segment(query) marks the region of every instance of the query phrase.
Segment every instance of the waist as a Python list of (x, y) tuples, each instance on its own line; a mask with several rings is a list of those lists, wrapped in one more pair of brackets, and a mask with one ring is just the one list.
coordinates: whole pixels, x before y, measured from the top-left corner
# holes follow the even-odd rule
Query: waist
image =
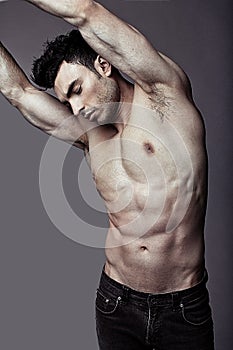
[(99, 288), (106, 291), (116, 297), (120, 297), (122, 300), (131, 299), (136, 301), (140, 303), (145, 302), (151, 299), (153, 304), (169, 304), (174, 305), (174, 303), (179, 303), (181, 299), (187, 301), (192, 300), (202, 292), (206, 291), (206, 284), (208, 280), (208, 274), (206, 268), (200, 281), (195, 285), (189, 288), (180, 290), (176, 290), (166, 293), (148, 293), (135, 290), (113, 279), (106, 274), (103, 267), (102, 273), (101, 275)]

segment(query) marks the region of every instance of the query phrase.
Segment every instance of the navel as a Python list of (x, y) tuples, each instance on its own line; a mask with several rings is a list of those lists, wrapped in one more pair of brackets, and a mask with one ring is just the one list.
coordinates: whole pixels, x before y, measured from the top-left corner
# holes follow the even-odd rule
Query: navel
[(154, 153), (155, 152), (154, 148), (152, 144), (148, 142), (144, 142), (143, 144), (144, 148), (145, 149), (147, 153)]
[(146, 246), (141, 246), (140, 249), (141, 251), (145, 251), (148, 250)]

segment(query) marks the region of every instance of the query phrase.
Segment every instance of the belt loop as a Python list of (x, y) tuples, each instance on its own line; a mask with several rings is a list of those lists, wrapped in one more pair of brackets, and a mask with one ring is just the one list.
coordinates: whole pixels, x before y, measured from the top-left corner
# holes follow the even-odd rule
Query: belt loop
[(130, 292), (129, 288), (127, 286), (123, 285), (122, 289), (123, 287), (123, 293), (122, 298), (124, 301), (128, 301)]
[(177, 307), (178, 307), (180, 302), (179, 293), (175, 292), (177, 293), (172, 293), (172, 297), (173, 311), (176, 311)]

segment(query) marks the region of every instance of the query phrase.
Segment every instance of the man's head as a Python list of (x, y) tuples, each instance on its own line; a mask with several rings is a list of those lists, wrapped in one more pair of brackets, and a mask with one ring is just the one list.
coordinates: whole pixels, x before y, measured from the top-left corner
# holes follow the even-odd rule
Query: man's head
[[(88, 117), (93, 109), (107, 103), (120, 101), (120, 90), (117, 82), (113, 77), (113, 72), (117, 71), (110, 63), (96, 53), (85, 41), (78, 30), (73, 30), (66, 35), (60, 35), (53, 41), (47, 43), (43, 55), (34, 61), (32, 71), (32, 79), (38, 85), (44, 88), (53, 88), (60, 101), (68, 105), (72, 110), (74, 114), (78, 114), (82, 112), (84, 116)], [(103, 123), (109, 118), (110, 110), (107, 115), (100, 117)], [(98, 120), (96, 112), (95, 116)]]
[(68, 63), (78, 63), (89, 68), (92, 72), (97, 73), (94, 66), (94, 62), (97, 56), (97, 54), (86, 42), (82, 37), (78, 30), (73, 30), (66, 35), (60, 35), (56, 37), (54, 41), (47, 41), (45, 44), (45, 49), (43, 55), (39, 58), (34, 60), (32, 70), (32, 78), (35, 83), (40, 86), (47, 89), (54, 87), (54, 83), (59, 69), (63, 61), (65, 61)]

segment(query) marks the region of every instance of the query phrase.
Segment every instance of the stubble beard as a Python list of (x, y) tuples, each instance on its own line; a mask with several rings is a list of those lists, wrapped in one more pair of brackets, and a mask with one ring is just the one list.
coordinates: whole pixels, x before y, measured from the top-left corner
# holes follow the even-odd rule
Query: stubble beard
[(97, 100), (98, 106), (100, 109), (100, 114), (97, 120), (98, 125), (99, 124), (111, 124), (115, 122), (116, 122), (117, 118), (118, 118), (120, 101), (120, 88), (118, 84), (115, 80), (111, 80), (108, 78), (102, 78), (101, 76), (100, 80), (102, 80), (101, 83), (102, 87), (100, 91), (97, 96)]

